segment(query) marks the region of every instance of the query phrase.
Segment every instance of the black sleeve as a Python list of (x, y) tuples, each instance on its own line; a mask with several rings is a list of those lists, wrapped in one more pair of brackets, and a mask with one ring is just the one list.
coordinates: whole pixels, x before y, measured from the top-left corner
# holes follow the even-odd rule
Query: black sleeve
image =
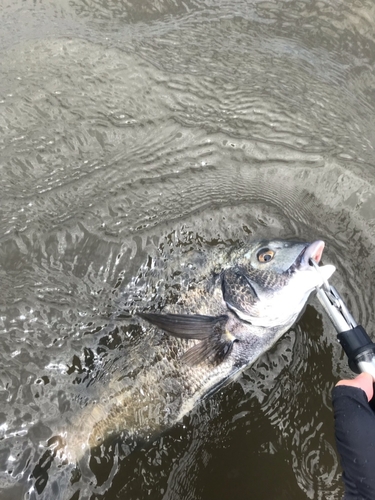
[(343, 478), (345, 485), (345, 500), (375, 500), (375, 415), (370, 407), (365, 393), (362, 389), (345, 386), (338, 386), (332, 390), (332, 399), (335, 421), (335, 433), (337, 448), (340, 455), (343, 472)]

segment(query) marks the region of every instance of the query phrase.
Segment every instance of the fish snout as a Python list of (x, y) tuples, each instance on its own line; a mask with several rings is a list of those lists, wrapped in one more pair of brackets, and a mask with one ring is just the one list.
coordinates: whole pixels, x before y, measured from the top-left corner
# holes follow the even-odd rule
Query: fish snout
[(320, 263), (325, 245), (324, 241), (321, 240), (317, 240), (306, 247), (301, 260), (301, 268), (309, 271), (311, 270), (315, 271), (314, 274), (317, 280), (317, 285), (315, 286), (320, 286), (329, 279), (336, 270), (335, 266), (330, 264), (321, 266), (313, 265), (312, 260), (317, 264)]

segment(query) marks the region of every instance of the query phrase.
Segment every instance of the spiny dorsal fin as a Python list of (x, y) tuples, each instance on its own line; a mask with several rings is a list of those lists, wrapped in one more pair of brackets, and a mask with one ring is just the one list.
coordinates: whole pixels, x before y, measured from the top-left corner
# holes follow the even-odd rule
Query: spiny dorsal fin
[(171, 335), (179, 338), (201, 340), (200, 342), (185, 352), (181, 360), (191, 365), (196, 365), (206, 360), (210, 361), (216, 365), (221, 362), (228, 356), (232, 350), (234, 342), (238, 340), (228, 332), (225, 328), (228, 318), (226, 315), (216, 316), (168, 314), (144, 313), (138, 313), (139, 316)]

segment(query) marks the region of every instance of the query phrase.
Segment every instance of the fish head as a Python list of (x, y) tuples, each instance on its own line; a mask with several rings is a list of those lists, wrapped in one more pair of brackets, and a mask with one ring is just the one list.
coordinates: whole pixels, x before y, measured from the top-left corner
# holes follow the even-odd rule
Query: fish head
[(318, 272), (311, 262), (312, 258), (316, 263), (320, 262), (325, 244), (320, 240), (311, 243), (281, 240), (269, 240), (256, 243), (245, 250), (234, 265), (224, 270), (222, 274), (222, 290), (225, 303), (241, 320), (262, 327), (278, 327), (289, 328), (296, 320), (302, 311), (311, 292), (322, 285), (324, 280), (328, 280), (336, 269), (333, 265), (320, 266)]

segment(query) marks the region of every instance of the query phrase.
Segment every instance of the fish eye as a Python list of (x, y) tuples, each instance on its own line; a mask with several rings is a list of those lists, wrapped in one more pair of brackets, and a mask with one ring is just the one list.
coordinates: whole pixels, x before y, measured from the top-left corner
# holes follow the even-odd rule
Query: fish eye
[(257, 254), (257, 258), (259, 262), (264, 263), (266, 263), (272, 260), (275, 254), (276, 253), (272, 250), (268, 248), (264, 248), (260, 250), (259, 250)]

